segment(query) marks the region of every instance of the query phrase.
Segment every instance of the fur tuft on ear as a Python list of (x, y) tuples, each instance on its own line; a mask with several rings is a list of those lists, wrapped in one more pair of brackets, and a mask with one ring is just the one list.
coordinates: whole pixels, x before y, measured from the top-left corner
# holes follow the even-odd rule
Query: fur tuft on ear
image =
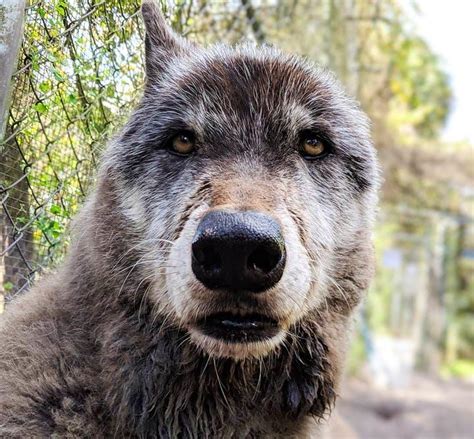
[(143, 0), (141, 9), (146, 31), (145, 44), (145, 51), (146, 73), (148, 81), (158, 77), (165, 68), (171, 59), (184, 53), (187, 45), (184, 39), (174, 33), (170, 26), (166, 22), (158, 4), (157, 0)]

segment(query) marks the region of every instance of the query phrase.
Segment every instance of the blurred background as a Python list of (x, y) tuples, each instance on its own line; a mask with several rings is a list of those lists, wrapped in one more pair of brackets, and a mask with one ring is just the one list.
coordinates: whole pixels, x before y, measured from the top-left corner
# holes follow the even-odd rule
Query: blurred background
[[(385, 177), (375, 235), (377, 274), (357, 321), (339, 412), (348, 425), (347, 437), (453, 438), (474, 437), (474, 123), (472, 105), (474, 97), (474, 67), (472, 55), (474, 3), (460, 0), (441, 1), (377, 0), (178, 0), (161, 2), (166, 15), (177, 32), (202, 43), (225, 41), (233, 44), (243, 40), (279, 45), (285, 51), (299, 53), (334, 71), (373, 120), (373, 134)], [(139, 12), (140, 0), (31, 0), (0, 0), (0, 140), (0, 296), (0, 310), (25, 290), (44, 272), (60, 262), (69, 243), (68, 225), (90, 188), (101, 149), (138, 100), (143, 82), (143, 30)]]

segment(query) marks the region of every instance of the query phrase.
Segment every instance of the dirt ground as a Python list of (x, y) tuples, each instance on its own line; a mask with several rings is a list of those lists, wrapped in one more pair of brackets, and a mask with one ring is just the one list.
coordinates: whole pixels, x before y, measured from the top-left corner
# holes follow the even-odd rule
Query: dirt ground
[(440, 379), (421, 376), (415, 376), (408, 387), (396, 390), (378, 389), (360, 380), (348, 380), (342, 390), (342, 397), (339, 401), (337, 411), (342, 421), (342, 428), (335, 429), (331, 435), (332, 439), (347, 439), (352, 438), (373, 439), (474, 439), (474, 382), (452, 381), (444, 381)]

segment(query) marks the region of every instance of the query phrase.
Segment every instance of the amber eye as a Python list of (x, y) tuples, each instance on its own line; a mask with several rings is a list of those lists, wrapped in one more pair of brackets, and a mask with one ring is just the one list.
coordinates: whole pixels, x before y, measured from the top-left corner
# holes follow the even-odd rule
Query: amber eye
[(195, 139), (193, 134), (188, 132), (181, 132), (172, 138), (169, 147), (171, 152), (180, 155), (188, 155), (195, 151)]
[(302, 136), (301, 145), (301, 153), (304, 157), (308, 159), (312, 159), (319, 158), (323, 156), (328, 152), (328, 148), (326, 146), (315, 134), (311, 133), (306, 133)]

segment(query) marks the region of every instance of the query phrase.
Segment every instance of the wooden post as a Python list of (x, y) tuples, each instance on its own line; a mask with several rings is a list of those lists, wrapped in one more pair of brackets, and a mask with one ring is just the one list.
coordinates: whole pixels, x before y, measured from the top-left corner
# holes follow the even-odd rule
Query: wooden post
[(7, 223), (6, 215), (3, 209), (7, 194), (4, 187), (5, 177), (3, 166), (6, 161), (6, 152), (7, 148), (3, 141), (5, 135), (8, 117), (8, 111), (10, 103), (11, 89), (11, 82), (12, 76), (16, 69), (19, 51), (23, 33), (24, 14), (26, 5), (26, 0), (2, 0), (0, 4), (0, 175), (0, 199), (3, 203), (0, 206), (0, 314), (3, 310), (4, 302), (3, 287), (5, 280), (5, 256), (4, 251), (6, 247), (6, 235), (5, 231), (8, 227)]
[(9, 103), (11, 91), (11, 78), (17, 66), (17, 60), (22, 38), (23, 30), (23, 22), (26, 0), (3, 0), (0, 4), (0, 140), (4, 136), (8, 114)]

